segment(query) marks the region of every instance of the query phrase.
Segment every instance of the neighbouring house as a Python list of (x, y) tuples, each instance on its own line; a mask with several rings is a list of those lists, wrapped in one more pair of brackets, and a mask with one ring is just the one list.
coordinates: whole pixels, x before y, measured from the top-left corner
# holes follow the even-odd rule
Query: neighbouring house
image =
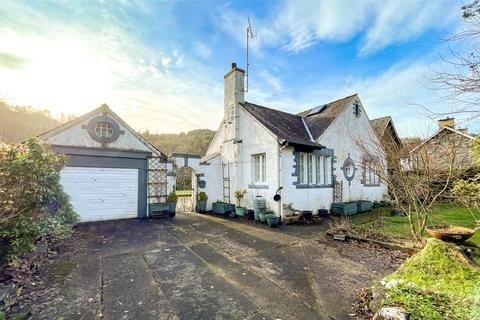
[(165, 202), (167, 194), (171, 190), (174, 183), (174, 176), (167, 173), (172, 171), (173, 163), (162, 153), (137, 133), (105, 104), (101, 107), (38, 136), (41, 141), (50, 146), (53, 151), (67, 155), (66, 167), (61, 171), (61, 182), (75, 210), (80, 216), (80, 222), (130, 218), (138, 217), (143, 218), (148, 216), (148, 203), (155, 202)]
[(386, 116), (376, 119), (370, 120), (371, 125), (376, 135), (380, 140), (385, 148), (391, 148), (395, 150), (400, 150), (402, 147), (402, 142), (398, 134), (394, 124), (393, 120), (390, 116)]
[(419, 144), (409, 152), (408, 162), (410, 168), (415, 168), (416, 164), (421, 163), (420, 158), (424, 159), (428, 158), (431, 167), (448, 170), (451, 160), (454, 168), (461, 169), (467, 169), (471, 167), (473, 163), (473, 159), (470, 152), (475, 136), (469, 133), (467, 128), (455, 128), (455, 118), (450, 118), (441, 119), (438, 123), (439, 127), (437, 131)]
[(398, 154), (403, 147), (402, 142), (398, 134), (394, 124), (393, 119), (389, 116), (385, 116), (377, 119), (369, 120), (376, 135), (379, 139), (383, 148), (388, 162), (387, 169), (390, 174), (395, 166), (395, 165), (390, 162), (393, 161), (393, 157), (388, 156), (393, 153)]
[[(200, 170), (206, 181), (204, 190), (209, 197), (207, 206), (218, 200), (234, 203), (234, 191), (244, 189), (248, 191), (241, 205), (252, 208), (255, 196), (263, 196), (267, 201), (268, 207), (278, 214), (285, 214), (289, 209), (315, 211), (322, 208), (330, 209), (332, 202), (343, 202), (357, 200), (380, 200), (387, 195), (387, 187), (372, 170), (376, 163), (384, 162), (386, 158), (367, 156), (364, 147), (378, 146), (382, 143), (375, 133), (360, 99), (356, 94), (295, 114), (284, 112), (245, 101), (244, 80), (245, 72), (232, 63), (232, 68), (224, 75), (224, 118), (206, 154), (201, 160)], [(281, 201), (277, 202), (273, 201), (274, 194), (281, 194)]]

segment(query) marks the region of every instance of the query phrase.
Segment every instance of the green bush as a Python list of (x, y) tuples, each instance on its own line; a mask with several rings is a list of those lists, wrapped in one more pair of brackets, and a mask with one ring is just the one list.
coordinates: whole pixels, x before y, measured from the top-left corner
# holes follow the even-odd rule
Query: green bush
[(4, 253), (9, 260), (35, 249), (35, 244), (41, 240), (47, 241), (63, 239), (71, 234), (72, 224), (76, 222), (78, 218), (69, 201), (68, 195), (64, 192), (60, 182), (60, 171), (63, 167), (65, 162), (64, 157), (51, 151), (33, 138), (22, 144), (5, 147), (0, 150), (0, 240), (5, 244), (7, 249)]
[(206, 201), (208, 198), (205, 192), (204, 193), (203, 191), (199, 193), (198, 196), (198, 201)]
[(177, 202), (178, 197), (177, 196), (176, 192), (174, 191), (172, 191), (169, 195), (167, 199), (167, 202)]

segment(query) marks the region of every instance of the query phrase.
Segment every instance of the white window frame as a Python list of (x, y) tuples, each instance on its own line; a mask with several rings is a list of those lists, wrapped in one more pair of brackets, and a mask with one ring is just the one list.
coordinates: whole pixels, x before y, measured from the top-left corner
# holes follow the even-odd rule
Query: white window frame
[(316, 184), (319, 185), (324, 185), (325, 183), (325, 166), (324, 162), (325, 160), (325, 156), (321, 155), (317, 155), (316, 160)]
[(333, 183), (332, 179), (333, 173), (332, 157), (330, 156), (326, 156), (324, 160), (325, 176), (325, 185), (332, 185)]
[(306, 185), (308, 182), (308, 178), (307, 173), (308, 169), (308, 154), (303, 152), (299, 155), (300, 166), (299, 171), (299, 183), (303, 185)]
[(315, 180), (316, 178), (316, 164), (315, 166), (316, 160), (316, 155), (309, 153), (308, 156), (308, 168), (309, 170), (307, 171), (308, 179), (308, 184), (311, 185), (316, 184)]
[(253, 162), (252, 171), (252, 179), (255, 184), (264, 183), (266, 182), (266, 153), (262, 153), (260, 154), (256, 154), (252, 155), (252, 164)]

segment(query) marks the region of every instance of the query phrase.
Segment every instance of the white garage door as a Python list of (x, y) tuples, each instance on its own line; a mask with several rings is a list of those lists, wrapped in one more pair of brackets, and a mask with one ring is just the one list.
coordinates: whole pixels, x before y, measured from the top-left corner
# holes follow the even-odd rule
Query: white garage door
[(116, 219), (133, 218), (137, 217), (138, 187), (138, 169), (102, 168), (78, 167), (66, 167), (61, 172), (61, 182), (66, 193), (70, 196), (72, 204), (75, 210), (80, 216), (80, 222), (111, 220)]

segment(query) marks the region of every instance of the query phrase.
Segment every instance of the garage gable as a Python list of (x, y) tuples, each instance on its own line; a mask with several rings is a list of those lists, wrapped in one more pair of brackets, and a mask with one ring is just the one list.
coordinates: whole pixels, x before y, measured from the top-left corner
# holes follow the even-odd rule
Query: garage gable
[(152, 146), (140, 136), (104, 103), (102, 106), (86, 114), (38, 136), (39, 138), (50, 145), (74, 147), (111, 149), (152, 152)]

